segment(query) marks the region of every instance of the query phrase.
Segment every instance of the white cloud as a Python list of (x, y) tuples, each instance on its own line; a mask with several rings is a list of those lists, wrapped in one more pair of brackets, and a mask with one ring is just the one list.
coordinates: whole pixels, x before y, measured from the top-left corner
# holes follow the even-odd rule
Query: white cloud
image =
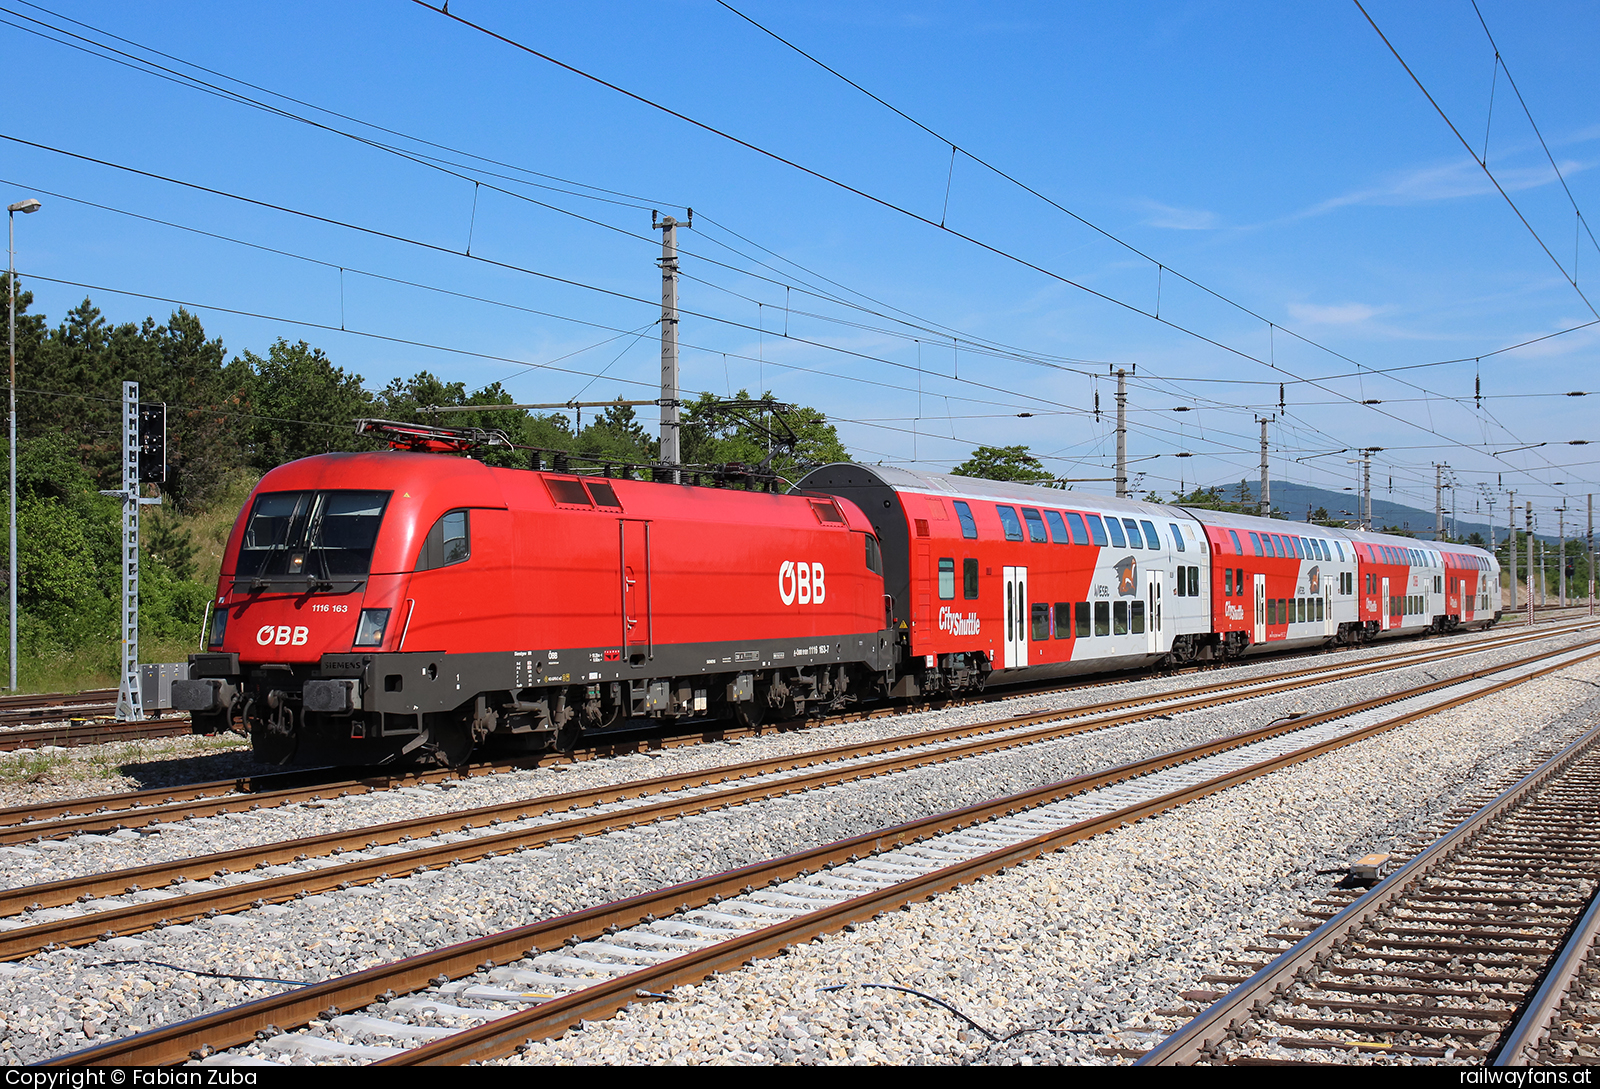
[(1380, 308), (1357, 303), (1330, 306), (1290, 303), (1287, 310), (1296, 321), (1309, 324), (1338, 325), (1350, 325), (1364, 322), (1381, 312)]
[(1179, 230), (1216, 230), (1219, 224), (1216, 214), (1207, 210), (1177, 208), (1144, 199), (1138, 205), (1150, 215), (1143, 223), (1154, 227)]
[[(1418, 169), (1394, 175), (1386, 182), (1329, 199), (1302, 211), (1292, 218), (1310, 218), (1352, 205), (1410, 205), (1494, 193), (1494, 184), (1475, 161), (1459, 161), (1451, 164)], [(1558, 179), (1547, 163), (1517, 168), (1491, 167), (1502, 187), (1509, 193), (1556, 183)], [(1568, 178), (1587, 169), (1589, 165), (1571, 159), (1559, 162), (1561, 173)]]

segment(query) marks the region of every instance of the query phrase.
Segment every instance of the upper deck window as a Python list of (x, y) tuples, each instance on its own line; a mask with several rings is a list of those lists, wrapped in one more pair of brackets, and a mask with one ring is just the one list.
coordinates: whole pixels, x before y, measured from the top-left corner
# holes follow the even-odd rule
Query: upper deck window
[(963, 537), (967, 539), (977, 539), (978, 533), (974, 518), (967, 502), (958, 500), (953, 502), (962, 530)]
[(1108, 516), (1106, 520), (1106, 525), (1112, 544), (1119, 549), (1127, 547), (1121, 524), (1117, 518)]
[(1002, 524), (1006, 539), (1010, 541), (1023, 541), (1023, 536), (1022, 526), (1015, 509), (1009, 506), (997, 506), (996, 510)]
[(1247, 531), (1253, 547), (1255, 555), (1260, 558), (1263, 554), (1260, 535), (1255, 532)]
[(1137, 522), (1133, 519), (1127, 518), (1122, 521), (1127, 530), (1130, 548), (1139, 548), (1143, 547), (1143, 543), (1140, 529)]
[(365, 576), (370, 570), (372, 552), (391, 491), (302, 491), (263, 493), (257, 496), (243, 535), (235, 570), (235, 576), (253, 578), (287, 577), (296, 579)]
[(1083, 517), (1075, 512), (1066, 512), (1065, 516), (1071, 528), (1073, 542), (1082, 545), (1087, 545), (1091, 543), (1089, 534), (1085, 526)]
[[(1153, 524), (1148, 520), (1140, 520), (1142, 525), (1147, 543), (1147, 547), (1153, 550), (1158, 550), (1162, 548), (1158, 534)], [(1178, 550), (1183, 551), (1181, 536), (1177, 532), (1177, 527), (1173, 526), (1174, 534), (1178, 542)]]
[(1027, 525), (1030, 540), (1035, 543), (1048, 543), (1048, 537), (1044, 523), (1039, 511), (1031, 508), (1022, 508), (1022, 513)]
[(1235, 554), (1244, 555), (1240, 539), (1237, 532), (1230, 529), (1228, 533), (1232, 543)]
[(1068, 544), (1073, 540), (1069, 535), (1066, 525), (1060, 513), (1052, 510), (1045, 510), (1044, 516), (1050, 528), (1052, 540), (1057, 544)]
[(1087, 519), (1093, 544), (1098, 547), (1105, 547), (1109, 544), (1105, 525), (1099, 515), (1087, 514)]

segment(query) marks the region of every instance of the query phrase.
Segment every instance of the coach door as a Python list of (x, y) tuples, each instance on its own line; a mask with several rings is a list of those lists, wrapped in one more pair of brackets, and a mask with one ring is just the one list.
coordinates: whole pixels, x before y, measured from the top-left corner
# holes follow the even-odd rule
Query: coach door
[(1334, 597), (1334, 577), (1324, 575), (1322, 589), (1322, 599), (1324, 618), (1324, 636), (1331, 636), (1335, 634), (1336, 626), (1333, 603)]
[[(1147, 653), (1158, 653), (1162, 648), (1162, 638), (1160, 632), (1162, 624), (1162, 590), (1164, 579), (1163, 571), (1147, 571), (1146, 619)], [(1182, 577), (1181, 567), (1178, 576)]]
[(1389, 578), (1383, 578), (1381, 586), (1382, 595), (1379, 603), (1381, 608), (1380, 629), (1384, 631), (1390, 630), (1391, 622), (1392, 600), (1390, 596), (1390, 582)]
[(1003, 567), (1005, 590), (1005, 645), (1004, 660), (1005, 668), (1015, 668), (1028, 666), (1028, 634), (1029, 612), (1027, 585), (1028, 568), (1024, 567)]
[(650, 584), (650, 551), (649, 522), (622, 518), (619, 522), (622, 613), (620, 635), (624, 653), (633, 665), (642, 665), (653, 656), (653, 619)]
[(1266, 640), (1266, 580), (1264, 574), (1254, 574), (1254, 627), (1253, 642), (1263, 644)]

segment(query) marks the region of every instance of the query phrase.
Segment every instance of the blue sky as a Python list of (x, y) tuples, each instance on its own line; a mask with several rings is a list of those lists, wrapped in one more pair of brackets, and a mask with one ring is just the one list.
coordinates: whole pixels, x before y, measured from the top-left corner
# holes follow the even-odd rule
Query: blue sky
[[(659, 241), (649, 214), (695, 207), (695, 229), (682, 233), (683, 387), (721, 394), (759, 387), (827, 411), (858, 458), (947, 469), (980, 443), (1026, 443), (1063, 477), (1109, 477), (1115, 364), (1132, 367), (1129, 451), (1146, 490), (1256, 478), (1257, 414), (1271, 414), (1273, 476), (1337, 489), (1356, 483), (1349, 450), (1374, 446), (1374, 493), (1429, 508), (1436, 461), (1451, 465), (1458, 510), (1505, 520), (1505, 489), (1533, 502), (1544, 532), (1565, 499), (1578, 519), (1597, 480), (1592, 400), (1564, 393), (1599, 390), (1596, 325), (1476, 361), (1507, 346), (1596, 321), (1600, 254), (1573, 214), (1594, 209), (1600, 122), (1593, 68), (1600, 8), (1478, 1), (1505, 68), (1470, 3), (1367, 3), (1367, 11), (1470, 145), (1464, 147), (1354, 4), (896, 4), (741, 0), (733, 6), (961, 147), (960, 153), (711, 1), (543, 5), (454, 0), (451, 13), (879, 199), (879, 204), (680, 120), (407, 0), (338, 4), (0, 4), (0, 46), (12, 95), (0, 160), (7, 202), (36, 194), (46, 207), (18, 222), (18, 267), (52, 320), (88, 294), (116, 322), (166, 316), (181, 299), (233, 353), (304, 338), (375, 388), (424, 368), (473, 388), (499, 379), (523, 402), (655, 396)], [(306, 116), (323, 128), (231, 101), (44, 39), (30, 18)], [(62, 150), (336, 221), (329, 223), (64, 156)], [(1509, 84), (1509, 71), (1566, 182), (1563, 186)], [(1073, 215), (984, 168), (995, 165)], [(404, 158), (332, 130), (404, 149)]]

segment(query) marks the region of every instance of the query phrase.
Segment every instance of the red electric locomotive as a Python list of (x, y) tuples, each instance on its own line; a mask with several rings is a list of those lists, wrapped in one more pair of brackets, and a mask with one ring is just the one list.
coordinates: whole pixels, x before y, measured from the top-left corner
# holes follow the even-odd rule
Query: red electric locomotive
[(383, 763), (410, 755), (454, 763), (492, 736), (540, 747), (565, 744), (578, 729), (661, 716), (736, 716), (749, 722), (775, 711), (787, 716), (882, 693), (893, 674), (893, 633), (885, 629), (881, 552), (868, 522), (852, 503), (840, 499), (495, 468), (458, 456), (392, 452), (312, 456), (266, 474), (236, 522), (225, 553), (206, 653), (191, 656), (190, 680), (174, 686), (174, 705), (191, 710), (202, 729), (243, 721), (259, 757), (275, 762)]

